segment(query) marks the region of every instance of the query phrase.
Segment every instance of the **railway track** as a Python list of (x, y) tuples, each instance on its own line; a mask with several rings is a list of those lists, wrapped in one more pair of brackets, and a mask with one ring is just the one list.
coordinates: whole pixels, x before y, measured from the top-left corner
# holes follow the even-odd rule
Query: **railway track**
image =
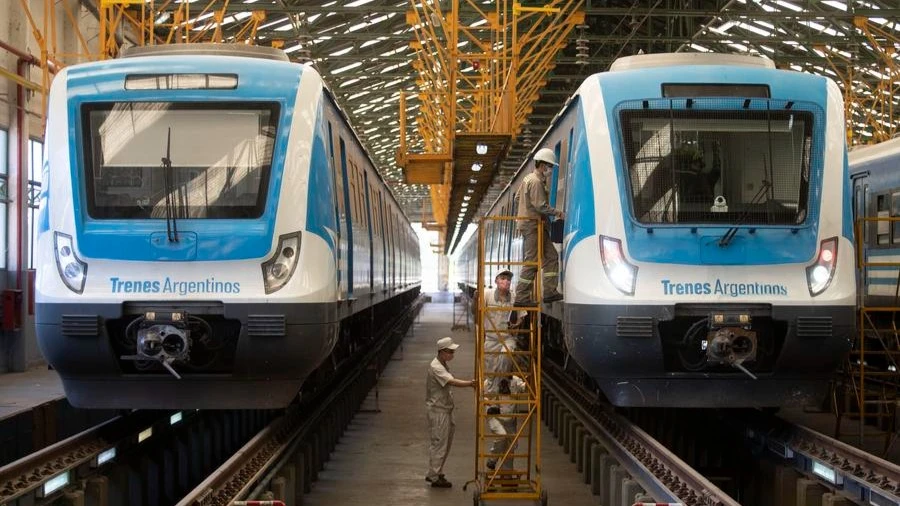
[(385, 328), (382, 339), (374, 340), (366, 352), (343, 364), (330, 383), (301, 402), (284, 410), (225, 410), (135, 411), (124, 414), (0, 467), (0, 505), (19, 506), (86, 503), (134, 506), (164, 504), (230, 504), (241, 496), (263, 495), (265, 490), (253, 491), (253, 485), (269, 487), (274, 480), (277, 493), (278, 473), (291, 464), (286, 458), (300, 451), (309, 458), (306, 474), (313, 479), (335, 444), (339, 435), (371, 388), (422, 305), (420, 297), (407, 311), (395, 317)]
[(390, 327), (388, 336), (370, 349), (355, 367), (317, 401), (310, 404), (311, 409), (304, 412), (292, 411), (274, 421), (179, 501), (177, 506), (226, 506), (242, 500), (282, 500), (289, 504), (298, 504), (303, 493), (307, 492), (346, 428), (371, 389), (377, 385), (378, 376), (387, 364), (421, 307), (421, 297), (403, 314), (398, 316)]
[[(574, 460), (579, 470), (583, 471), (595, 494), (608, 495), (610, 504), (621, 504), (625, 502), (624, 495), (644, 496), (648, 501), (710, 506), (738, 506), (737, 502), (669, 450), (627, 419), (614, 413), (591, 392), (569, 379), (554, 362), (545, 361), (543, 379), (543, 414), (544, 420)], [(631, 477), (632, 485), (619, 486), (611, 479), (617, 473), (624, 473), (621, 478)]]
[[(52, 504), (60, 499), (76, 500), (80, 497), (96, 498), (109, 496), (110, 476), (119, 473), (127, 490), (123, 502), (131, 504), (164, 504), (174, 491), (175, 483), (196, 480), (233, 450), (235, 446), (258, 431), (270, 418), (270, 413), (262, 411), (188, 411), (136, 411), (124, 414), (31, 454), (0, 468), (0, 504), (11, 505)], [(154, 485), (168, 482), (168, 490)]]
[[(900, 506), (900, 466), (813, 430), (756, 410), (650, 410), (641, 416), (615, 414), (607, 403), (563, 373), (556, 363), (544, 361), (544, 420), (596, 494), (607, 497), (605, 504), (629, 504), (632, 497), (638, 502), (669, 502), (687, 505), (794, 504), (800, 506), (841, 503), (839, 497), (855, 504), (870, 506)], [(756, 474), (750, 483), (722, 490), (693, 466), (722, 459), (717, 452), (753, 458), (756, 468), (736, 477), (715, 476), (717, 480), (732, 484), (746, 480), (746, 474)], [(766, 469), (780, 469), (780, 481), (761, 478)], [(740, 467), (742, 457), (734, 456), (721, 467)], [(693, 456), (689, 463), (675, 453)], [(717, 447), (711, 451), (703, 445)]]

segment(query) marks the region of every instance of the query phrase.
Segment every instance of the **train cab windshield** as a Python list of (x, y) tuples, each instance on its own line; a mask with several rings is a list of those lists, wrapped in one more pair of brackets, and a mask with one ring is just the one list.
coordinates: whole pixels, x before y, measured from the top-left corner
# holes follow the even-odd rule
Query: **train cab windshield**
[(812, 112), (782, 109), (705, 110), (701, 109), (622, 109), (620, 113), (633, 215), (639, 223), (662, 224), (671, 223), (725, 225), (802, 225), (807, 218), (810, 189), (813, 116)]
[(82, 125), (85, 142), (84, 175), (88, 214), (97, 219), (167, 219), (172, 217), (198, 219), (258, 219), (264, 212), (274, 149), (279, 108), (275, 103), (250, 103), (120, 102), (84, 105), (82, 111)]

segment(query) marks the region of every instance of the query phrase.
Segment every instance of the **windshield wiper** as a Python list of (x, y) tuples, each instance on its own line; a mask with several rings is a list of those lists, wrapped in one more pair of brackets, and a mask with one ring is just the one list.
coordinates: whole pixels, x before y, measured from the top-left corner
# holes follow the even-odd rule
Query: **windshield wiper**
[(771, 182), (764, 179), (763, 178), (761, 187), (757, 193), (749, 203), (743, 214), (739, 217), (732, 227), (728, 229), (718, 242), (719, 247), (727, 247), (733, 239), (739, 230), (739, 226), (746, 222), (749, 217), (752, 206), (758, 203), (762, 197), (766, 195), (772, 186)]
[(166, 154), (161, 160), (164, 171), (165, 200), (167, 235), (168, 242), (178, 242), (177, 219), (176, 213), (177, 211), (177, 201), (173, 194), (174, 188), (174, 175), (170, 158), (171, 154), (171, 127), (168, 127)]

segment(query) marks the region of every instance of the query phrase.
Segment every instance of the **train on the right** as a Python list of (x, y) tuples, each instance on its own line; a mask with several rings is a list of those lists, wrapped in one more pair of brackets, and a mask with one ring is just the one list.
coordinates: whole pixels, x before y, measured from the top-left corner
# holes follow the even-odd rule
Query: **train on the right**
[[(857, 238), (857, 243), (862, 245), (863, 267), (860, 272), (861, 292), (861, 302), (867, 306), (880, 307), (891, 307), (900, 306), (900, 232), (900, 221), (890, 221), (890, 218), (900, 218), (900, 138), (895, 138), (881, 143), (852, 149), (849, 154), (850, 177), (853, 190), (853, 211), (856, 218), (865, 217), (870, 219), (856, 222), (861, 225), (862, 237)], [(890, 265), (864, 265), (870, 263)]]
[[(534, 166), (532, 156), (543, 147), (554, 151), (559, 164), (547, 181), (549, 205), (566, 212), (559, 249), (561, 302), (542, 305), (545, 351), (564, 358), (593, 381), (613, 405), (625, 407), (769, 407), (819, 404), (826, 396), (833, 376), (850, 349), (856, 330), (857, 289), (852, 196), (842, 96), (838, 86), (826, 77), (775, 68), (770, 60), (751, 56), (712, 54), (655, 54), (619, 58), (608, 71), (588, 77), (553, 120), (488, 215), (516, 214), (516, 190)], [(866, 193), (866, 210), (900, 211), (900, 173), (876, 177), (873, 161)], [(517, 275), (523, 242), (510, 225), (494, 227), (487, 238), (485, 260), (514, 262), (508, 267)], [(473, 236), (457, 255), (456, 269), (463, 289), (475, 293), (479, 241)], [(888, 229), (870, 230), (873, 247), (900, 255), (900, 223), (895, 238)], [(503, 264), (484, 269), (484, 285), (490, 286)], [(897, 194), (896, 208), (891, 206), (892, 190)]]

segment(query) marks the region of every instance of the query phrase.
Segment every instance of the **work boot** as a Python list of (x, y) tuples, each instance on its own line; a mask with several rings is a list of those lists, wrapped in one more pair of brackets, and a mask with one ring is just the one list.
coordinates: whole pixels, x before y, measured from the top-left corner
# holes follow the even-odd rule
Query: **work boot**
[(452, 487), (452, 483), (447, 480), (444, 475), (440, 475), (436, 480), (431, 483), (431, 487), (436, 488), (448, 488)]
[(543, 299), (543, 303), (550, 303), (562, 300), (563, 299), (563, 295), (558, 292), (546, 297)]

